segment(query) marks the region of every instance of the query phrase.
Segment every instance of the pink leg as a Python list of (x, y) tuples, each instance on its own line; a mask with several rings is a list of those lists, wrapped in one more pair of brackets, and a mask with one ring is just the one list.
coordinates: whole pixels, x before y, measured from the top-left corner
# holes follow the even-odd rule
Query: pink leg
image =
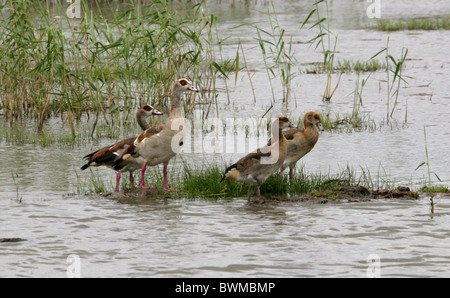
[(153, 189), (157, 187), (150, 187), (145, 185), (144, 183), (144, 179), (147, 163), (144, 163), (141, 168), (141, 176), (140, 187), (142, 188), (149, 189)]
[(283, 177), (283, 171), (281, 171), (280, 170), (279, 175), (278, 179), (279, 177), (279, 181), (281, 181)]
[(119, 188), (121, 176), (121, 171), (118, 171), (116, 175), (116, 191), (119, 191)]
[(168, 182), (167, 175), (168, 173), (167, 168), (167, 164), (164, 164), (163, 170), (164, 182), (164, 186), (163, 188), (168, 191), (172, 191), (177, 192), (177, 190), (172, 189), (168, 187)]
[(134, 187), (134, 178), (132, 172), (130, 172), (129, 180), (130, 180), (131, 187)]

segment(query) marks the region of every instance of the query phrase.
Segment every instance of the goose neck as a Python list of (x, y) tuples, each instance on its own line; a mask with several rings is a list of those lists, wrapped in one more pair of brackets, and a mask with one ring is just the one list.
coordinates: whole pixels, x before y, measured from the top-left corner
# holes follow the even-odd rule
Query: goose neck
[(183, 91), (180, 91), (176, 89), (175, 88), (172, 92), (171, 97), (171, 111), (173, 111), (175, 109), (180, 107), (181, 98), (183, 93)]
[(147, 120), (147, 116), (143, 113), (139, 113), (139, 111), (136, 116), (138, 125), (144, 130), (148, 129), (150, 126)]
[(278, 123), (274, 123), (272, 127), (272, 137), (275, 143), (276, 142), (280, 140), (285, 138), (282, 132), (282, 128)]

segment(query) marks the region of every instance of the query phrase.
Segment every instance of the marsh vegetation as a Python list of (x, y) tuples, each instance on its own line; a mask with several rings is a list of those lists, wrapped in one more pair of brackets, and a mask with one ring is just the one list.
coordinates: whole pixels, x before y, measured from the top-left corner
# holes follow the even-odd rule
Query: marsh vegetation
[[(126, 1), (120, 4), (114, 2), (108, 7), (96, 1), (80, 1), (82, 15), (75, 19), (67, 17), (65, 4), (58, 1), (7, 1), (1, 6), (2, 14), (0, 37), (0, 113), (2, 120), (0, 137), (6, 144), (17, 145), (30, 144), (44, 148), (54, 146), (73, 148), (96, 144), (103, 139), (116, 140), (136, 133), (133, 114), (137, 107), (145, 103), (153, 104), (163, 111), (169, 111), (170, 82), (177, 78), (187, 77), (202, 89), (200, 96), (187, 99), (184, 108), (188, 113), (200, 108), (204, 120), (215, 117), (222, 122), (220, 104), (239, 111), (240, 98), (233, 95), (233, 88), (245, 79), (253, 104), (267, 105), (257, 94), (256, 72), (265, 73), (264, 84), (270, 88), (270, 103), (258, 117), (272, 117), (271, 109), (291, 113), (298, 104), (293, 91), (293, 82), (298, 76), (316, 75), (323, 86), (321, 108), (325, 131), (329, 133), (372, 133), (386, 128), (399, 129), (408, 124), (408, 108), (401, 95), (411, 79), (403, 73), (409, 57), (407, 47), (400, 52), (392, 50), (392, 43), (389, 38), (380, 41), (379, 47), (363, 58), (341, 58), (339, 52), (341, 39), (331, 24), (328, 1), (322, 0), (309, 5), (297, 29), (310, 36), (304, 42), (319, 58), (319, 62), (305, 62), (297, 58), (297, 42), (279, 20), (274, 0), (258, 4), (268, 18), (266, 24), (244, 23), (232, 27), (230, 31), (244, 29), (253, 34), (254, 48), (249, 48), (246, 41), (239, 38), (231, 51), (224, 50), (231, 36), (218, 30), (218, 17), (208, 12), (206, 1), (182, 3), (175, 1)], [(242, 186), (228, 182), (222, 185), (210, 182), (221, 175), (222, 168), (216, 165), (195, 168), (185, 166), (180, 169), (179, 187), (186, 196), (242, 196)], [(349, 181), (358, 184), (352, 171), (346, 170), (340, 173), (328, 174), (297, 172), (295, 183), (268, 181), (267, 190), (278, 194), (297, 193), (322, 189), (330, 181)], [(378, 30), (448, 29), (448, 18), (389, 21), (380, 20)], [(382, 99), (386, 115), (381, 120), (364, 111), (367, 100), (367, 85), (375, 81), (385, 92)], [(354, 90), (345, 90), (350, 98), (348, 112), (335, 112), (332, 108), (344, 76), (352, 76)], [(91, 186), (79, 185), (80, 189), (102, 192), (111, 189), (94, 170), (91, 174)], [(400, 121), (395, 116), (397, 108), (405, 103), (406, 107)], [(250, 61), (256, 54), (260, 57), (258, 71)], [(295, 114), (294, 118), (301, 125), (301, 115)], [(150, 124), (160, 123), (161, 119), (150, 119)], [(366, 180), (365, 184), (380, 185)], [(219, 102), (222, 96), (226, 96), (226, 101)], [(429, 175), (427, 185), (433, 184)], [(155, 171), (156, 181), (160, 178)]]

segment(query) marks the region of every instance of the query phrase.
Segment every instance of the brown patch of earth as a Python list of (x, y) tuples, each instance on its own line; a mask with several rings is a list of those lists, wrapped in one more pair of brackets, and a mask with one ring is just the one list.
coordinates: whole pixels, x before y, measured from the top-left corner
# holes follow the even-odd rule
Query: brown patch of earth
[(375, 199), (401, 199), (414, 200), (419, 198), (419, 193), (411, 191), (408, 187), (404, 187), (400, 186), (393, 190), (369, 190), (368, 188), (361, 186), (340, 186), (322, 191), (310, 193), (305, 195), (288, 197), (267, 195), (266, 197), (262, 197), (258, 200), (251, 200), (248, 205), (260, 205), (277, 203), (282, 202), (312, 202), (324, 204), (330, 202), (356, 202), (369, 201)]
[[(420, 194), (431, 195), (424, 192), (413, 192), (407, 187), (400, 186), (393, 190), (371, 190), (362, 186), (338, 186), (325, 190), (306, 194), (298, 196), (284, 196), (265, 194), (259, 200), (251, 199), (247, 205), (274, 205), (286, 202), (309, 202), (323, 204), (330, 203), (361, 202), (379, 199), (392, 199), (415, 200), (419, 198)], [(96, 195), (122, 203), (129, 204), (144, 204), (153, 202), (156, 199), (182, 198), (177, 192), (169, 192), (162, 189), (149, 189), (133, 188), (115, 192), (96, 194)], [(443, 193), (442, 195), (450, 198), (450, 194)]]
[(126, 189), (118, 191), (107, 193), (103, 193), (99, 194), (100, 196), (117, 201), (120, 203), (131, 204), (143, 204), (152, 200), (157, 199), (171, 198), (175, 195), (176, 197), (177, 192), (169, 192), (162, 189), (152, 189), (134, 188)]

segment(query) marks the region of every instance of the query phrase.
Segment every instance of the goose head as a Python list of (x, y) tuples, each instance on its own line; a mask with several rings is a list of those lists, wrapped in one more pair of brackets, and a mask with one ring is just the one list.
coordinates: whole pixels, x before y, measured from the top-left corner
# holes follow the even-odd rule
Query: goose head
[(292, 128), (297, 128), (295, 124), (292, 123), (289, 119), (290, 118), (284, 117), (279, 117), (278, 120), (279, 129)]
[(272, 124), (272, 129), (271, 127), (272, 135), (276, 138), (277, 138), (283, 129), (290, 128), (288, 127), (294, 128), (298, 128), (286, 117), (278, 117)]
[(150, 105), (143, 105), (138, 111), (139, 114), (142, 114), (146, 116), (157, 115), (162, 115), (164, 114), (152, 106)]
[(192, 83), (188, 80), (184, 78), (183, 78), (176, 81), (173, 87), (173, 92), (176, 93), (181, 93), (186, 91), (199, 92), (199, 90), (194, 87)]
[(317, 130), (323, 131), (324, 129), (322, 123), (321, 115), (317, 112), (315, 111), (311, 111), (307, 113), (306, 113), (304, 117), (304, 124), (305, 128), (312, 125), (313, 127), (317, 127), (319, 129)]
[(145, 105), (138, 109), (136, 113), (136, 117), (138, 125), (144, 130), (145, 130), (150, 127), (147, 121), (149, 116), (158, 115), (162, 115), (163, 113), (159, 111), (150, 105)]
[(176, 81), (175, 82), (172, 89), (171, 102), (172, 100), (172, 110), (180, 106), (181, 96), (182, 98), (182, 93), (186, 91), (199, 92), (199, 90), (194, 87), (190, 81), (184, 78), (183, 78)]

